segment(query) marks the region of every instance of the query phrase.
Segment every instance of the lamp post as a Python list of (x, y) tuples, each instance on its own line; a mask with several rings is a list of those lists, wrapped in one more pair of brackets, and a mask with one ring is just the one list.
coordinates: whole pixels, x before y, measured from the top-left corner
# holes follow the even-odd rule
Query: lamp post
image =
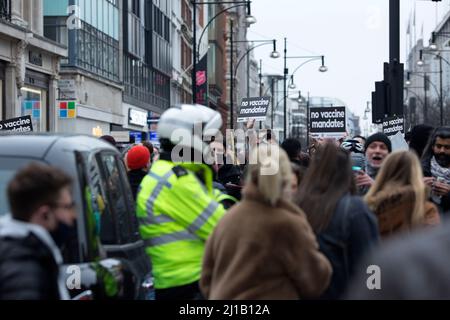
[(434, 56), (439, 59), (439, 64), (440, 84), (439, 98), (440, 104), (440, 126), (444, 126), (443, 113), (443, 108), (444, 110), (443, 103), (443, 74), (442, 61), (445, 61), (450, 67), (450, 63), (447, 59), (443, 58), (439, 51), (436, 55), (436, 53), (429, 51), (420, 50), (419, 53), (419, 61), (417, 61), (417, 65), (419, 66), (423, 66), (424, 64), (423, 58), (423, 54), (430, 54)]
[[(440, 93), (438, 90), (435, 84), (431, 81), (429, 79), (428, 73), (436, 73), (434, 72), (407, 72), (407, 80), (406, 78), (405, 86), (409, 89), (411, 89), (410, 84), (411, 86), (410, 76), (412, 75), (420, 77), (424, 79), (424, 96), (423, 111), (424, 123), (428, 123), (428, 111), (427, 90), (428, 84), (431, 84), (439, 97), (442, 93), (442, 87)], [(421, 88), (423, 87), (418, 87)]]
[[(246, 21), (248, 25), (256, 23), (256, 19), (251, 15), (251, 1), (248, 0), (244, 1), (200, 1), (190, 0), (193, 7), (193, 59), (192, 84), (192, 90), (193, 100), (194, 105), (197, 101), (197, 96), (196, 79), (199, 48), (203, 36), (206, 30), (209, 26), (218, 16), (231, 9), (242, 6), (247, 6), (247, 12)], [(228, 4), (232, 5), (219, 12), (212, 18), (208, 22), (202, 32), (199, 38), (197, 48), (197, 33), (196, 29), (197, 15), (197, 5), (209, 5), (211, 4)]]
[[(270, 40), (249, 40), (233, 41), (233, 33), (231, 29), (230, 42), (230, 46), (231, 50), (230, 55), (230, 114), (231, 112), (230, 119), (231, 117), (230, 128), (233, 129), (234, 127), (234, 113), (233, 115), (234, 107), (234, 75), (237, 74), (237, 70), (240, 64), (247, 55), (253, 50), (264, 45), (273, 43), (273, 50), (270, 55), (270, 57), (275, 59), (280, 56), (276, 49), (276, 39)], [(233, 70), (233, 43), (245, 43), (247, 42), (261, 42), (261, 43), (248, 49), (241, 57), (238, 61), (235, 68)], [(249, 75), (247, 72), (247, 80), (249, 83)], [(231, 28), (233, 27), (232, 21), (230, 21)]]
[[(295, 56), (287, 57), (287, 38), (284, 38), (284, 68), (283, 72), (284, 80), (284, 84), (283, 89), (284, 87), (284, 139), (288, 138), (287, 137), (287, 81), (288, 70), (287, 65), (287, 59), (309, 59), (297, 67), (292, 75), (302, 66), (309, 62), (314, 60), (321, 59), (322, 63), (319, 69), (320, 72), (325, 72), (329, 70), (324, 63), (324, 59), (325, 59), (323, 55), (315, 56)], [(293, 76), (291, 80), (293, 81)]]

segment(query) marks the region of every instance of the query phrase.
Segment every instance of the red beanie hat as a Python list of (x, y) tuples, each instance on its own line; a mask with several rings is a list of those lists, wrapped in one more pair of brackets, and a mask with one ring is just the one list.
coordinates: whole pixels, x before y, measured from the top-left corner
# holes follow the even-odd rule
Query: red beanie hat
[(146, 167), (150, 159), (150, 154), (149, 149), (141, 145), (136, 145), (138, 146), (134, 146), (128, 151), (127, 156), (127, 164), (130, 169), (133, 170), (141, 169)]

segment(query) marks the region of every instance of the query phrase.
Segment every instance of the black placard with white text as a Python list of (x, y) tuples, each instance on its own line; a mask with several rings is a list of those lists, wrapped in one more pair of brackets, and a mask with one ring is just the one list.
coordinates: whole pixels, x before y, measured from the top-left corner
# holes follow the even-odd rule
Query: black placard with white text
[(393, 117), (389, 118), (383, 119), (383, 133), (387, 135), (388, 136), (393, 136), (400, 132), (404, 135), (404, 118), (402, 117)]
[(255, 97), (253, 98), (244, 98), (241, 103), (241, 107), (238, 115), (237, 122), (245, 122), (249, 120), (261, 121), (265, 121), (267, 112), (271, 101), (271, 97)]
[(346, 134), (346, 107), (337, 106), (339, 107), (313, 107), (309, 108), (309, 121), (310, 135), (315, 138), (334, 138), (338, 139), (342, 137)]
[(33, 131), (32, 120), (30, 116), (29, 115), (27, 116), (19, 117), (6, 120), (2, 121), (0, 121), (0, 131), (20, 132), (31, 132)]

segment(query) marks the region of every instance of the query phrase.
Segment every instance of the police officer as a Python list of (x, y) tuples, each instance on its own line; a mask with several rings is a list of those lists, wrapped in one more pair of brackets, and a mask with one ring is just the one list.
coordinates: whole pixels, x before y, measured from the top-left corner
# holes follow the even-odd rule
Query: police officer
[(198, 282), (200, 278), (205, 242), (226, 211), (217, 199), (221, 195), (213, 189), (213, 173), (210, 167), (200, 160), (210, 151), (202, 139), (205, 134), (213, 135), (218, 133), (222, 123), (220, 114), (209, 108), (198, 105), (182, 105), (170, 109), (163, 113), (158, 124), (158, 132), (162, 150), (159, 160), (154, 163), (149, 173), (142, 181), (137, 198), (137, 216), (139, 220), (141, 235), (146, 245), (146, 251), (152, 261), (156, 300), (176, 299), (180, 300), (201, 298)]

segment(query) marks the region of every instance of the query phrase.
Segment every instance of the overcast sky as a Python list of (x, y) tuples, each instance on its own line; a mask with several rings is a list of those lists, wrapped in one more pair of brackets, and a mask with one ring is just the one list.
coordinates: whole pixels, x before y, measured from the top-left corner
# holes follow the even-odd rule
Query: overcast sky
[[(268, 57), (272, 46), (265, 46), (255, 49), (255, 58), (263, 60), (263, 73), (283, 74), (283, 39), (287, 36), (287, 56), (325, 55), (329, 71), (325, 73), (317, 72), (321, 61), (313, 61), (303, 66), (295, 73), (295, 82), (303, 94), (309, 91), (312, 96), (326, 96), (340, 98), (355, 113), (362, 116), (366, 107), (366, 102), (371, 100), (371, 93), (374, 89), (374, 82), (383, 79), (383, 62), (388, 62), (389, 56), (389, 0), (252, 0), (252, 13), (258, 21), (248, 29), (248, 39), (276, 39), (281, 58), (275, 60)], [(429, 0), (401, 0), (401, 62), (405, 62), (407, 41), (406, 28), (416, 6), (416, 39), (421, 38), (422, 30), (427, 43), (431, 33), (435, 26), (450, 9), (450, 0), (444, 0), (437, 4)], [(297, 59), (287, 59), (290, 73), (305, 60)]]

